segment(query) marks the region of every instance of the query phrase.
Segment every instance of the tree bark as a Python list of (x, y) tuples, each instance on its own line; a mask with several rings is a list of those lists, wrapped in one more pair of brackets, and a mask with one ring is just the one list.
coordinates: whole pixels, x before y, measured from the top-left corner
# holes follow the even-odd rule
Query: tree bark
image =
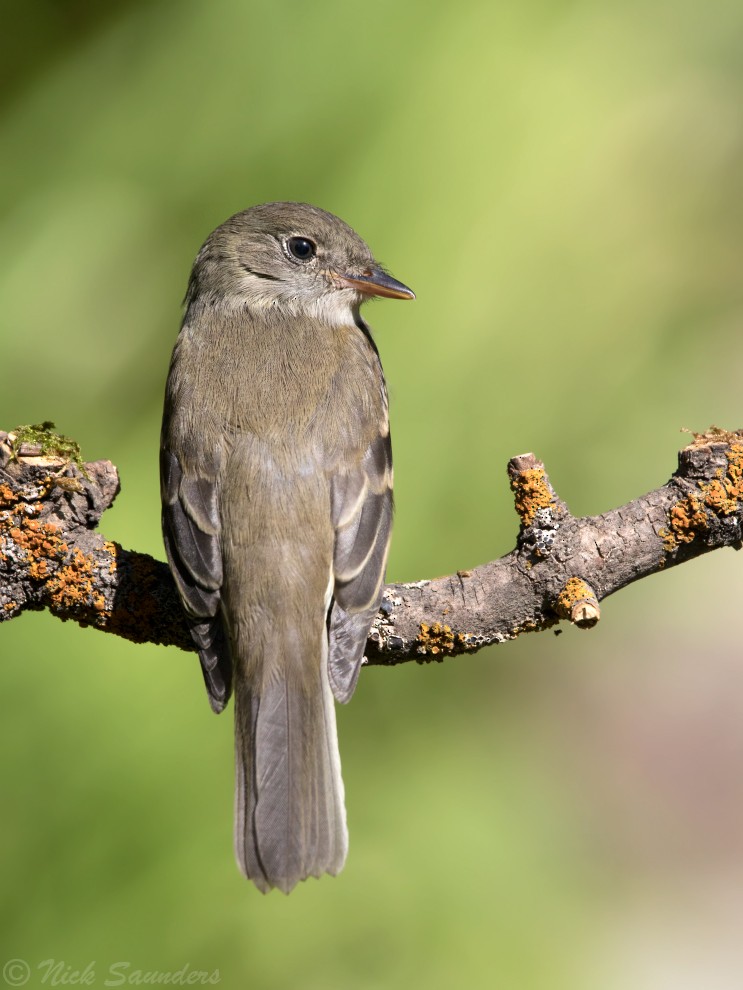
[[(630, 583), (726, 545), (739, 550), (743, 533), (743, 430), (732, 433), (712, 427), (680, 452), (678, 467), (667, 484), (600, 516), (574, 517), (552, 488), (543, 465), (532, 453), (512, 458), (507, 467), (521, 525), (514, 550), (500, 559), (446, 577), (386, 586), (382, 605), (368, 637), (367, 663), (390, 665), (412, 660), (425, 662), (465, 653), (551, 627), (564, 619), (586, 629), (600, 621), (600, 601)], [(55, 616), (133, 640), (194, 649), (167, 564), (107, 540), (95, 530), (104, 511), (112, 504), (120, 488), (117, 470), (109, 460), (82, 465), (0, 432), (0, 620), (10, 620), (24, 611), (48, 608)]]

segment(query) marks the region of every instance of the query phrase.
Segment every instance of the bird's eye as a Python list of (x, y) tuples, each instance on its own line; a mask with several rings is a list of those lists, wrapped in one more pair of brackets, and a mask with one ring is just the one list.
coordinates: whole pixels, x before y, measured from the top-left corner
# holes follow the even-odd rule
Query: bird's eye
[(286, 243), (289, 253), (296, 259), (302, 261), (307, 261), (315, 256), (317, 248), (315, 244), (310, 240), (306, 238), (296, 236), (288, 239)]

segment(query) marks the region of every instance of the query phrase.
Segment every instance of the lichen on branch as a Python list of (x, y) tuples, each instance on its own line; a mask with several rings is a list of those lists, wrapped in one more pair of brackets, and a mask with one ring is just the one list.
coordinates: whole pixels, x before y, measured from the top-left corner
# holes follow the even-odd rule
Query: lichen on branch
[[(600, 601), (632, 582), (725, 545), (740, 548), (743, 531), (743, 431), (731, 432), (712, 427), (680, 452), (678, 467), (667, 484), (601, 516), (574, 517), (552, 487), (544, 465), (531, 453), (512, 458), (507, 468), (520, 525), (515, 549), (500, 559), (439, 579), (388, 585), (368, 639), (367, 658), (370, 664), (440, 661), (567, 621), (588, 629), (600, 620)], [(49, 609), (54, 615), (138, 642), (152, 642), (194, 649), (167, 564), (106, 540), (95, 528), (119, 491), (118, 472), (108, 460), (83, 464), (77, 445), (45, 424), (0, 434), (0, 622), (28, 610)]]

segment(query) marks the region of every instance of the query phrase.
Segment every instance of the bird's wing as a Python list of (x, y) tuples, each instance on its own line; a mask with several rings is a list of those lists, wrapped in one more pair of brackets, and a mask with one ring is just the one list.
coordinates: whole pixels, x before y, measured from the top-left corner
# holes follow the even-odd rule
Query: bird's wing
[(392, 519), (392, 458), (389, 431), (375, 437), (356, 466), (348, 471), (335, 473), (331, 486), (331, 505), (335, 536), (334, 563), (334, 600), (329, 617), (329, 677), (334, 696), (340, 702), (346, 702), (353, 692), (357, 681), (369, 629), (381, 601)]
[(217, 481), (220, 457), (216, 452), (212, 458), (200, 457), (199, 469), (186, 470), (176, 454), (163, 445), (161, 452), (162, 527), (167, 556), (189, 623), (192, 636), (197, 646), (211, 706), (217, 713), (223, 709), (230, 697), (232, 672), (229, 648), (219, 611), (222, 568)]

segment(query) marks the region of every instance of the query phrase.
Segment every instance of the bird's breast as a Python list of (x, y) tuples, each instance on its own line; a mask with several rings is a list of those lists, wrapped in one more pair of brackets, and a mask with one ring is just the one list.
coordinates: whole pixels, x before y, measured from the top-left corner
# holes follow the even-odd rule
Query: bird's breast
[(375, 349), (357, 326), (332, 326), (310, 318), (288, 320), (266, 314), (258, 319), (228, 313), (218, 319), (212, 313), (185, 321), (170, 376), (178, 384), (177, 406), (191, 406), (191, 421), (205, 420), (210, 435), (217, 429), (229, 444), (240, 446), (242, 438), (256, 439), (277, 460), (291, 461), (299, 473), (321, 466), (328, 470), (339, 457), (356, 451), (363, 452), (386, 420), (386, 398), (382, 371)]

